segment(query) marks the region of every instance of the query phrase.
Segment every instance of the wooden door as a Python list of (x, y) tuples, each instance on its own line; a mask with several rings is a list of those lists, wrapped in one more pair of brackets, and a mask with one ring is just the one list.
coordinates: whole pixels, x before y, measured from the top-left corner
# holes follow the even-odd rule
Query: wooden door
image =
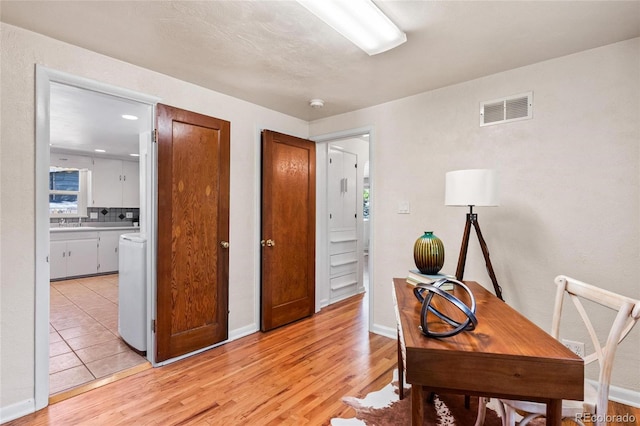
[(262, 134), (262, 233), (261, 330), (266, 331), (311, 315), (315, 312), (315, 144), (311, 141), (266, 130)]
[(158, 152), (158, 214), (156, 356), (157, 362), (180, 356), (228, 339), (228, 270), (229, 200), (230, 122), (159, 104), (157, 108)]

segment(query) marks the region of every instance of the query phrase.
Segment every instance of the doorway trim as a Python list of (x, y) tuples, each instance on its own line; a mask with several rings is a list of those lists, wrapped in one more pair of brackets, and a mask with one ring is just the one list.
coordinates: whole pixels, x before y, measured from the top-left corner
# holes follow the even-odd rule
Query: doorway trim
[[(323, 149), (317, 149), (316, 169), (317, 173), (317, 190), (316, 235), (323, 238), (317, 238), (316, 255), (317, 259), (316, 263), (317, 269), (316, 275), (318, 283), (329, 283), (329, 277), (328, 269), (329, 261), (327, 237), (329, 230), (327, 215), (327, 150), (330, 143), (337, 140), (369, 134), (369, 180), (371, 192), (373, 196), (370, 201), (370, 237), (368, 271), (369, 279), (368, 295), (369, 299), (368, 325), (370, 332), (374, 330), (373, 314), (374, 300), (374, 261), (375, 247), (374, 243), (375, 217), (375, 165), (374, 156), (375, 130), (374, 126), (366, 126), (310, 137), (309, 139), (319, 144), (324, 144)], [(317, 304), (316, 311), (321, 308)], [(316, 297), (316, 303), (320, 303)], [(325, 154), (317, 155), (321, 152)]]
[[(161, 100), (152, 96), (59, 71), (36, 64), (35, 80), (35, 183), (35, 297), (34, 364), (34, 399), (35, 411), (47, 407), (49, 399), (49, 339), (50, 291), (49, 284), (50, 274), (48, 258), (49, 254), (49, 225), (48, 202), (48, 173), (50, 158), (49, 140), (50, 136), (50, 83), (55, 82), (151, 105), (152, 122), (151, 135), (155, 121), (155, 104)], [(155, 294), (155, 267), (157, 223), (157, 207), (155, 197), (157, 190), (155, 159), (155, 154), (146, 156), (147, 183), (150, 175), (151, 188), (145, 195), (144, 204), (146, 208), (145, 215), (148, 224), (147, 265), (147, 279), (148, 293), (147, 304)], [(154, 314), (156, 308), (149, 305), (148, 316)], [(153, 338), (150, 333), (148, 340)]]

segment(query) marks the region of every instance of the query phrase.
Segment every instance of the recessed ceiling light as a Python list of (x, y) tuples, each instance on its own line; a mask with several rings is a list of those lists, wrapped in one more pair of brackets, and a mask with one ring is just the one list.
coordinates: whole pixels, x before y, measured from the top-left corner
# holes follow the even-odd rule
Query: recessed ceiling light
[(131, 155), (129, 156), (135, 157), (139, 157), (139, 154), (135, 153), (132, 153), (128, 155)]
[(95, 152), (104, 153), (107, 151), (103, 149), (94, 149)]
[(125, 114), (121, 116), (123, 117), (122, 118), (129, 120), (138, 120), (138, 117), (133, 115)]

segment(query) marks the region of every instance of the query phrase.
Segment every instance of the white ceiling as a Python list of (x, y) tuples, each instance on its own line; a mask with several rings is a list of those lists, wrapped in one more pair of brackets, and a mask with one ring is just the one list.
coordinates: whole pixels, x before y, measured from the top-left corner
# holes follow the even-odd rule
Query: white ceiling
[[(88, 152), (95, 156), (115, 157), (133, 160), (130, 154), (139, 154), (139, 134), (152, 129), (152, 115), (151, 106), (104, 94), (56, 83), (51, 83), (50, 96), (50, 145), (53, 150), (64, 151), (77, 151)], [(138, 120), (129, 120), (122, 118), (124, 114), (136, 116)], [(107, 152), (99, 153), (95, 149), (100, 149)]]
[[(423, 92), (588, 49), (640, 36), (640, 1), (376, 1), (377, 5), (407, 34), (408, 41), (394, 50), (370, 57), (318, 19), (295, 1), (21, 1), (1, 0), (0, 20), (30, 30), (306, 120), (313, 120), (363, 108)], [(307, 104), (311, 98), (321, 98), (326, 102), (323, 109), (313, 109)]]

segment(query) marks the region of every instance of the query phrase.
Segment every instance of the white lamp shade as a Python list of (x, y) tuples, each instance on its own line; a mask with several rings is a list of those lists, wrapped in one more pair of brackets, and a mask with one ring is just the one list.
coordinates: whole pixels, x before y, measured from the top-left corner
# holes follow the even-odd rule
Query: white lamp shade
[(499, 206), (498, 179), (496, 171), (491, 169), (472, 169), (446, 172), (445, 205), (456, 206)]

